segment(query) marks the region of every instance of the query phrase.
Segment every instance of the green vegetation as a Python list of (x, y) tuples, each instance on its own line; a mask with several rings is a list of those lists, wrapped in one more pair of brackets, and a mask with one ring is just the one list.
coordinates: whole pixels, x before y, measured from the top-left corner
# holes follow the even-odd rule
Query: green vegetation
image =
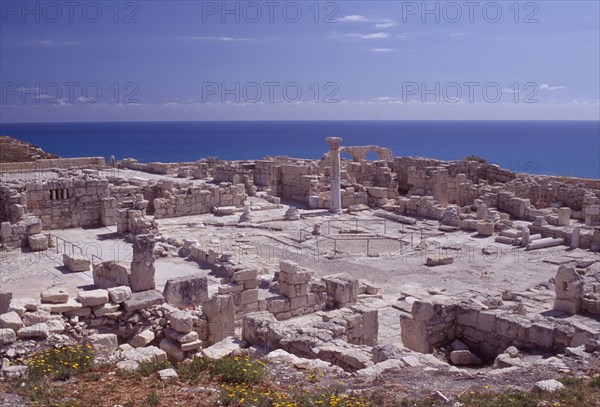
[[(216, 361), (199, 357), (177, 365), (179, 380), (163, 383), (155, 373), (172, 365), (166, 362), (143, 362), (138, 372), (125, 374), (115, 369), (114, 365), (92, 365), (92, 350), (87, 344), (49, 348), (22, 360), (28, 368), (27, 376), (0, 382), (0, 393), (15, 394), (21, 398), (22, 404), (43, 407), (65, 406), (70, 407), (104, 406), (111, 407), (115, 405), (153, 407), (170, 407), (174, 405), (213, 406), (218, 403), (225, 407), (439, 407), (449, 405), (432, 397), (408, 400), (399, 387), (389, 387), (382, 383), (363, 392), (348, 391), (348, 383), (334, 382), (323, 372), (317, 369), (308, 370), (287, 383), (278, 383), (271, 375), (278, 372), (259, 359), (243, 356), (230, 356)], [(600, 376), (595, 376), (590, 372), (591, 377), (566, 377), (561, 380), (565, 388), (554, 393), (535, 393), (507, 387), (498, 388), (488, 385), (483, 388), (466, 389), (457, 395), (446, 395), (462, 407), (590, 407), (600, 405)]]
[(72, 346), (51, 347), (40, 353), (36, 353), (27, 358), (24, 362), (27, 367), (27, 374), (30, 381), (38, 381), (46, 377), (49, 377), (58, 380), (65, 380), (77, 373), (82, 373), (91, 369), (93, 352), (90, 345), (83, 345), (80, 344)]
[(472, 161), (482, 163), (484, 164), (487, 163), (487, 160), (481, 157), (473, 155), (470, 155), (461, 159), (464, 161)]

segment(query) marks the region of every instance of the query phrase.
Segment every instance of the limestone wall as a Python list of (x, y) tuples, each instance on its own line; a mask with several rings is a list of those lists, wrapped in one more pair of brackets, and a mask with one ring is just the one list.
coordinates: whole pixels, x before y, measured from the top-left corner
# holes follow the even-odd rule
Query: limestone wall
[(48, 230), (62, 228), (83, 227), (101, 224), (101, 206), (102, 198), (108, 197), (109, 182), (105, 179), (95, 180), (79, 180), (54, 180), (41, 183), (27, 183), (25, 189), (27, 208), (28, 212), (42, 220), (44, 229)]
[(77, 168), (104, 167), (105, 164), (104, 157), (83, 157), (81, 158), (65, 158), (41, 160), (30, 162), (0, 163), (0, 173), (42, 171), (54, 169), (75, 169)]
[(174, 176), (178, 174), (178, 168), (183, 165), (190, 165), (193, 163), (165, 163), (159, 162), (141, 163), (134, 159), (128, 158), (118, 162), (118, 167), (123, 168), (156, 174)]
[(276, 164), (271, 167), (271, 177), (270, 181), (271, 195), (287, 199), (308, 203), (309, 196), (318, 194), (319, 170), (315, 164), (297, 163), (291, 163), (289, 164)]
[(153, 200), (154, 214), (156, 219), (184, 216), (203, 214), (212, 212), (213, 207), (228, 206), (242, 207), (247, 196), (244, 190), (245, 188), (243, 184), (232, 184), (223, 183), (219, 186), (215, 185), (210, 185), (203, 187), (192, 187), (185, 189), (176, 187), (171, 190), (167, 190), (160, 197)]
[(403, 343), (407, 348), (424, 353), (431, 353), (434, 348), (448, 343), (455, 339), (459, 339), (468, 345), (476, 353), (484, 359), (492, 360), (510, 346), (515, 346), (520, 349), (534, 349), (558, 352), (568, 347), (587, 343), (588, 339), (598, 338), (600, 334), (574, 324), (562, 323), (543, 318), (532, 319), (518, 315), (506, 310), (488, 310), (461, 304), (438, 304), (422, 301), (415, 301), (412, 307), (412, 315), (406, 314), (400, 316)]

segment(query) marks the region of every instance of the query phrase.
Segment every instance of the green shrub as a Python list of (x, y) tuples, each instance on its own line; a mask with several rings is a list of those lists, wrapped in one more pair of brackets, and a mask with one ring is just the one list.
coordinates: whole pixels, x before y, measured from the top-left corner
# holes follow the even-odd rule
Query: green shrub
[(226, 357), (215, 361), (211, 369), (211, 375), (215, 376), (219, 376), (222, 381), (229, 383), (241, 383), (254, 384), (261, 381), (265, 374), (264, 363), (258, 360), (252, 360), (247, 356), (235, 356), (233, 357)]
[(472, 161), (482, 163), (487, 163), (487, 160), (481, 157), (474, 155), (470, 155), (461, 159), (464, 161)]
[(39, 353), (35, 353), (25, 360), (25, 363), (28, 368), (28, 378), (31, 380), (39, 380), (46, 377), (62, 380), (67, 379), (77, 373), (88, 371), (92, 367), (93, 352), (90, 345), (84, 345), (79, 344), (74, 345), (49, 348)]
[(148, 394), (148, 395), (142, 405), (144, 407), (156, 407), (160, 405), (160, 396), (156, 393), (155, 389)]
[(173, 367), (170, 363), (166, 361), (161, 362), (151, 361), (142, 361), (139, 365), (139, 372), (143, 377), (147, 377), (161, 370), (167, 369)]
[(186, 362), (179, 365), (178, 370), (178, 374), (181, 380), (193, 383), (200, 381), (208, 372), (211, 368), (212, 364), (210, 360), (200, 357), (195, 357), (190, 361)]

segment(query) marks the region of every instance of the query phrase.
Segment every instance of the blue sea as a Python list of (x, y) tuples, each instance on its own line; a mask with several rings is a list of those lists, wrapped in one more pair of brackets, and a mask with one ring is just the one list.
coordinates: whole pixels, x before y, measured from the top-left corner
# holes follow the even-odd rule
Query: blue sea
[[(394, 156), (419, 156), (450, 160), (472, 155), (477, 155), (514, 172), (571, 176), (600, 179), (600, 122), (596, 121), (253, 121), (207, 122), (127, 122), (0, 124), (0, 134), (30, 142), (62, 157), (98, 156), (122, 158), (131, 157), (143, 162), (160, 161), (167, 162), (192, 161), (211, 156), (217, 156), (223, 159), (259, 159), (265, 156), (287, 155), (293, 157), (318, 159), (329, 149), (324, 139), (328, 136), (338, 136), (344, 138), (343, 145), (369, 145), (374, 144), (392, 148)], [(376, 158), (372, 152), (368, 158)]]

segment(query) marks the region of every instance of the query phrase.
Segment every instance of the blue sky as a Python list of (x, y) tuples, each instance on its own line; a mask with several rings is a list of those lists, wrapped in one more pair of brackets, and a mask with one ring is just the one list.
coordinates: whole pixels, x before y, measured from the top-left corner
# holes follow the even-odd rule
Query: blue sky
[(0, 121), (6, 122), (158, 120), (200, 120), (473, 119), (535, 119), (600, 120), (600, 1), (477, 2), (347, 1), (328, 2), (302, 1), (215, 1), (75, 1), (71, 7), (62, 2), (26, 2), (1, 0), (0, 63), (2, 90)]

